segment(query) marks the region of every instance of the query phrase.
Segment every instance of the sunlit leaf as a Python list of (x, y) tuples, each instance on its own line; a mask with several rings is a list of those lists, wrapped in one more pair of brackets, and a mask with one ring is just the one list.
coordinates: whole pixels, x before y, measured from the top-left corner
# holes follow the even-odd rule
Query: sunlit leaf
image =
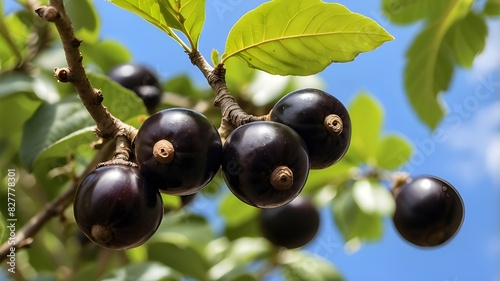
[(157, 262), (147, 262), (143, 263), (132, 264), (118, 269), (108, 274), (101, 279), (101, 281), (127, 281), (131, 280), (138, 281), (174, 281), (181, 280), (181, 275), (170, 268), (161, 264)]
[(319, 0), (276, 0), (265, 3), (244, 15), (232, 28), (227, 38), (225, 52), (222, 57), (222, 63), (232, 57), (239, 57), (247, 62), (249, 66), (274, 74), (285, 75), (310, 75), (320, 72), (333, 62), (344, 62), (351, 61), (360, 53), (373, 50), (385, 42), (394, 38), (374, 21), (362, 15), (351, 12), (342, 5), (334, 3), (325, 3)]
[(15, 67), (28, 53), (28, 46), (30, 31), (28, 26), (21, 20), (21, 13), (16, 13), (1, 17), (0, 21), (0, 32), (3, 34), (0, 37), (0, 70), (4, 71)]
[[(259, 209), (245, 204), (243, 205), (241, 201), (235, 197), (232, 193), (228, 193), (222, 200), (219, 206), (219, 213), (224, 219), (227, 225), (231, 226), (238, 225), (252, 218), (256, 217), (259, 212)], [(233, 211), (237, 209), (237, 212)]]
[(464, 17), (469, 13), (472, 0), (454, 0), (452, 1), (447, 1), (447, 7), (439, 19), (434, 21), (426, 26), (417, 36), (406, 54), (407, 58), (407, 63), (405, 71), (405, 86), (409, 100), (418, 117), (428, 126), (433, 130), (443, 117), (445, 113), (439, 97), (440, 93), (448, 89), (454, 69), (454, 64), (450, 53), (452, 50), (443, 41), (447, 32), (454, 23)]
[(376, 155), (376, 165), (381, 168), (389, 170), (397, 169), (404, 164), (410, 159), (412, 152), (412, 146), (407, 140), (400, 136), (392, 134), (393, 135), (383, 136), (378, 145)]
[(348, 109), (351, 121), (352, 133), (350, 146), (346, 156), (350, 159), (360, 162), (372, 162), (375, 155), (383, 124), (384, 112), (378, 101), (373, 98), (369, 93), (361, 93), (355, 97), (353, 101), (349, 104)]
[(475, 13), (471, 12), (464, 18), (454, 23), (448, 31), (445, 38), (445, 42), (451, 49), (456, 63), (461, 66), (469, 68), (471, 67), (475, 58), (485, 47), (488, 30), (484, 17)]
[(382, 0), (382, 8), (385, 14), (390, 21), (399, 24), (407, 24), (415, 22), (421, 20), (425, 19), (429, 20), (433, 20), (439, 16), (447, 6), (448, 1), (422, 0)]
[(340, 193), (333, 199), (332, 209), (334, 220), (343, 237), (346, 242), (356, 239), (363, 241), (372, 241), (380, 239), (383, 233), (383, 222), (384, 216), (391, 215), (394, 209), (394, 202), (389, 191), (385, 189), (379, 184), (366, 180), (354, 181), (356, 182), (347, 183)]
[(167, 20), (167, 24), (171, 24), (175, 28), (183, 32), (190, 40), (194, 49), (198, 49), (198, 43), (203, 27), (205, 19), (205, 0), (160, 0), (161, 3), (167, 4), (166, 7), (169, 13)]

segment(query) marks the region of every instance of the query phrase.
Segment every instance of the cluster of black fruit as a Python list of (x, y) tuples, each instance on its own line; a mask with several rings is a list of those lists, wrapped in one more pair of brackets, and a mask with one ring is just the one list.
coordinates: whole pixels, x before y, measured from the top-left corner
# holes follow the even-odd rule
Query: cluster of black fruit
[[(141, 245), (155, 233), (163, 217), (163, 203), (160, 193), (181, 196), (193, 195), (207, 185), (221, 168), (228, 187), (235, 196), (245, 203), (262, 209), (260, 223), (263, 235), (276, 245), (291, 248), (303, 246), (314, 237), (319, 227), (319, 213), (308, 198), (297, 197), (305, 185), (310, 169), (321, 169), (333, 165), (343, 157), (350, 145), (351, 127), (348, 111), (338, 99), (322, 91), (315, 89), (302, 89), (290, 93), (277, 102), (270, 112), (268, 121), (258, 121), (239, 126), (231, 132), (223, 144), (216, 128), (204, 115), (191, 109), (172, 108), (159, 111), (151, 115), (140, 127), (132, 145), (137, 167), (122, 165), (102, 165), (83, 179), (76, 193), (74, 205), (75, 219), (80, 228), (89, 239), (106, 248), (115, 249), (127, 249)], [(418, 188), (402, 187), (396, 198), (397, 209), (394, 220), (403, 237), (417, 244), (435, 244), (439, 241), (447, 240), (459, 227), (457, 215), (461, 211), (459, 197), (449, 195), (456, 191), (447, 184), (448, 188), (440, 186), (443, 198), (434, 200), (424, 196)], [(158, 79), (143, 66), (127, 65), (112, 70), (110, 77), (126, 87), (133, 90), (147, 102), (142, 88), (159, 87)], [(423, 204), (434, 204), (429, 214)], [(411, 215), (419, 217), (412, 220), (407, 218)], [(410, 229), (415, 226), (420, 232)]]

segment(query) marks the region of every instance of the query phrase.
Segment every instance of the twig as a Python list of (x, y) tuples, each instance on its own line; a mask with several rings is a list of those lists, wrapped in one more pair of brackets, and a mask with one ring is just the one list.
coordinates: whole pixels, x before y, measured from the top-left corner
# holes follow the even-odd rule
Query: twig
[(44, 20), (55, 24), (61, 40), (66, 57), (68, 67), (60, 68), (55, 68), (55, 77), (61, 82), (68, 82), (72, 83), (85, 107), (97, 125), (97, 135), (103, 138), (116, 138), (119, 136), (125, 136), (131, 141), (136, 133), (136, 129), (113, 116), (102, 103), (104, 98), (101, 90), (93, 88), (87, 76), (82, 62), (83, 58), (79, 50), (79, 47), (82, 41), (76, 38), (72, 27), (72, 23), (66, 13), (62, 0), (50, 0), (50, 6), (41, 6), (34, 11)]
[(216, 95), (214, 102), (214, 106), (219, 107), (221, 111), (222, 117), (221, 127), (219, 128), (219, 132), (222, 138), (224, 138), (236, 127), (250, 122), (257, 121), (267, 120), (268, 116), (267, 115), (259, 116), (250, 115), (241, 108), (227, 87), (225, 80), (225, 70), (222, 64), (217, 65), (214, 69), (198, 51), (195, 51), (190, 54), (190, 59), (193, 64), (198, 67), (207, 80), (212, 89)]
[(81, 179), (94, 170), (97, 164), (109, 158), (113, 151), (113, 142), (108, 142), (101, 150), (97, 152), (92, 161), (78, 179), (73, 180), (69, 189), (62, 194), (60, 196), (49, 203), (26, 223), (16, 234), (14, 240), (14, 244), (11, 239), (0, 246), (0, 261), (4, 260), (10, 252), (10, 248), (13, 247), (17, 250), (30, 246), (33, 241), (33, 236), (51, 219), (62, 214), (67, 207), (71, 204), (76, 190)]

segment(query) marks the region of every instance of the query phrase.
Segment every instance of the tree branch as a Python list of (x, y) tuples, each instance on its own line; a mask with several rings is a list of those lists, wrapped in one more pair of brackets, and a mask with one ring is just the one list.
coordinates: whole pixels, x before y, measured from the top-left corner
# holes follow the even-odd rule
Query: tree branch
[(219, 128), (219, 132), (224, 140), (230, 132), (235, 128), (239, 126), (250, 122), (268, 120), (268, 115), (258, 116), (250, 115), (241, 108), (227, 87), (225, 80), (225, 70), (222, 63), (217, 66), (214, 69), (198, 51), (195, 51), (190, 54), (190, 59), (193, 64), (198, 67), (207, 80), (212, 89), (216, 95), (214, 102), (214, 106), (219, 107), (221, 111), (222, 117), (221, 127)]
[(66, 57), (68, 67), (62, 68), (55, 68), (55, 77), (61, 82), (68, 82), (72, 83), (82, 102), (97, 125), (97, 135), (104, 138), (124, 136), (131, 140), (136, 133), (136, 129), (113, 116), (102, 103), (103, 99), (103, 94), (99, 89), (95, 89), (91, 84), (87, 76), (82, 62), (83, 58), (79, 50), (79, 47), (82, 41), (76, 38), (72, 27), (72, 23), (66, 13), (62, 0), (50, 0), (50, 6), (41, 6), (34, 11), (44, 20), (55, 24), (61, 40)]
[(13, 241), (9, 240), (0, 246), (0, 261), (4, 260), (10, 252), (10, 248), (13, 247), (17, 250), (27, 247), (33, 242), (33, 236), (51, 219), (62, 214), (66, 208), (70, 205), (73, 200), (75, 192), (81, 180), (88, 174), (93, 171), (98, 164), (108, 159), (113, 152), (113, 142), (107, 142), (100, 151), (97, 152), (92, 161), (87, 167), (80, 177), (74, 180), (68, 190), (67, 190), (57, 198), (49, 203), (26, 223), (16, 234)]

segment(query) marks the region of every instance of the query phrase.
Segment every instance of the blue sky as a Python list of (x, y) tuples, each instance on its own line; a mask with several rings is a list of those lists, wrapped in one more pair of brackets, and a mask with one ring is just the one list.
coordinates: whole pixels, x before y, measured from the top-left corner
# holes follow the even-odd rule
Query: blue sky
[[(349, 254), (344, 249), (341, 237), (333, 224), (329, 211), (324, 213), (320, 234), (313, 243), (307, 246), (308, 250), (332, 261), (348, 280), (427, 281), (500, 280), (499, 196), (500, 180), (500, 20), (490, 21), (490, 36), (485, 52), (477, 58), (472, 70), (457, 69), (449, 91), (442, 96), (448, 107), (449, 114), (434, 133), (421, 124), (407, 103), (402, 80), (405, 61), (405, 52), (419, 28), (419, 24), (401, 27), (390, 24), (380, 12), (380, 1), (338, 1), (354, 11), (374, 19), (397, 38), (372, 52), (362, 54), (350, 63), (332, 65), (319, 75), (326, 84), (326, 90), (348, 104), (355, 94), (362, 90), (372, 93), (385, 107), (385, 131), (403, 134), (415, 144), (415, 154), (406, 169), (413, 175), (432, 174), (445, 178), (459, 190), (465, 203), (466, 217), (460, 232), (451, 242), (440, 248), (424, 250), (410, 246), (397, 235), (389, 219), (386, 224), (384, 237), (380, 243), (364, 245), (359, 251)], [(122, 10), (103, 0), (95, 1), (102, 19), (102, 37), (118, 40), (128, 46), (136, 60), (149, 64), (165, 79), (178, 73), (188, 73), (203, 86), (206, 81), (184, 54), (182, 49), (162, 32), (136, 16)], [(223, 53), (225, 39), (231, 27), (240, 16), (265, 1), (221, 0), (214, 1), (208, 0), (206, 22), (199, 49), (208, 58), (213, 47)]]

